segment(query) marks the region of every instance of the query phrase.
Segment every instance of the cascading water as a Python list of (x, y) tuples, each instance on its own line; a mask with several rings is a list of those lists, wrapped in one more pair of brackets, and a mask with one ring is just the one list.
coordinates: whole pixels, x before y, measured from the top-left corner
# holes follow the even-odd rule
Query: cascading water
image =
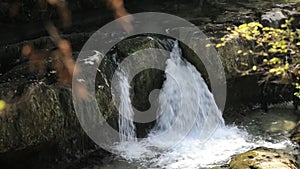
[(159, 98), (160, 108), (159, 108), (157, 124), (150, 134), (153, 138), (163, 132), (163, 138), (166, 138), (166, 134), (170, 134), (174, 139), (174, 136), (185, 137), (194, 137), (203, 141), (207, 138), (218, 128), (224, 126), (224, 122), (221, 113), (218, 109), (213, 97), (201, 76), (194, 66), (193, 66), (188, 62), (181, 60), (181, 52), (177, 42), (176, 42), (170, 56), (166, 63), (166, 80), (160, 93)]
[(115, 150), (124, 158), (130, 161), (138, 161), (140, 168), (149, 168), (192, 169), (202, 167), (210, 167), (222, 163), (227, 162), (233, 154), (243, 152), (258, 146), (265, 146), (275, 148), (282, 148), (284, 144), (269, 144), (265, 142), (257, 142), (249, 141), (249, 136), (246, 132), (241, 130), (234, 126), (225, 126), (222, 115), (215, 102), (212, 94), (205, 83), (200, 74), (193, 65), (181, 58), (181, 52), (176, 41), (169, 58), (166, 62), (166, 79), (160, 92), (156, 126), (151, 130), (147, 137), (139, 141), (135, 139), (130, 140), (123, 137), (126, 136), (135, 137), (133, 119), (134, 115), (129, 95), (129, 90), (130, 86), (125, 75), (119, 73), (120, 79), (120, 103), (119, 110), (121, 114), (119, 124), (121, 136), (121, 142), (116, 145)]
[(119, 122), (118, 120), (119, 126), (120, 140), (121, 142), (132, 141), (136, 141), (135, 127), (133, 122), (134, 112), (131, 105), (130, 92), (130, 85), (126, 76), (122, 71), (117, 71), (117, 75), (119, 80), (119, 84), (118, 85), (120, 93), (119, 94), (120, 98), (119, 99), (119, 105), (118, 109), (119, 113)]

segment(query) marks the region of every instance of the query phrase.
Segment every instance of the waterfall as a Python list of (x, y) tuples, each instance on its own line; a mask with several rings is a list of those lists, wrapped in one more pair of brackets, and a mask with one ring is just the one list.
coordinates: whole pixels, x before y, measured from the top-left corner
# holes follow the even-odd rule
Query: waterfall
[[(158, 98), (159, 106), (157, 113), (157, 119), (155, 127), (149, 133), (147, 137), (139, 141), (136, 139), (127, 139), (130, 138), (135, 138), (135, 127), (133, 121), (134, 114), (130, 99), (129, 92), (130, 86), (126, 77), (123, 73), (119, 73), (120, 81), (120, 99), (119, 110), (120, 116), (119, 125), (121, 138), (121, 142), (114, 147), (117, 153), (126, 160), (135, 161), (140, 165), (139, 168), (149, 168), (155, 169), (160, 168), (177, 169), (181, 168), (190, 169), (194, 169), (204, 167), (211, 167), (228, 161), (232, 155), (243, 152), (258, 146), (264, 146), (267, 144), (250, 141), (248, 133), (233, 126), (225, 126), (222, 114), (218, 108), (213, 97), (201, 75), (193, 65), (181, 57), (181, 50), (175, 41), (170, 57), (166, 62), (166, 79), (161, 90)], [(266, 146), (279, 148), (282, 145)]]
[(178, 46), (178, 42), (175, 42), (174, 46), (169, 58), (166, 62), (166, 78), (159, 96), (159, 109), (156, 127), (151, 131), (150, 135), (154, 136), (164, 132), (163, 138), (165, 138), (166, 134), (170, 134), (175, 139), (174, 137), (194, 137), (203, 141), (204, 141), (211, 136), (217, 128), (224, 126), (224, 122), (221, 111), (218, 108), (215, 102), (212, 94), (209, 90), (205, 82), (195, 67), (181, 57), (181, 51)]
[(135, 126), (133, 122), (134, 112), (131, 104), (130, 93), (130, 85), (126, 76), (121, 70), (118, 70), (117, 73), (118, 80), (119, 84), (118, 83), (119, 90), (117, 91), (121, 92), (118, 94), (120, 97), (118, 101), (119, 107), (118, 105), (119, 117), (119, 122), (118, 120), (119, 126), (120, 140), (121, 142), (132, 141), (136, 141), (136, 139)]

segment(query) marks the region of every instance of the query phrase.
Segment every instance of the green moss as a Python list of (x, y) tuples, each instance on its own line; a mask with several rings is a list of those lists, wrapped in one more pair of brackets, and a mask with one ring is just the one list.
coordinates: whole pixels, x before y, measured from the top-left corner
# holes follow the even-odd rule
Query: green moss
[[(10, 150), (17, 150), (47, 142), (54, 141), (54, 140), (61, 141), (70, 138), (67, 130), (77, 130), (76, 133), (80, 133), (80, 127), (75, 114), (71, 107), (70, 108), (71, 102), (70, 92), (54, 85), (36, 84), (32, 84), (28, 85), (22, 96), (21, 95), (17, 102), (10, 103), (4, 114), (1, 118), (1, 124), (0, 135), (2, 139), (0, 141), (0, 148), (1, 152), (6, 152)], [(60, 96), (62, 94), (68, 96), (65, 100), (69, 104), (62, 104)], [(69, 133), (75, 132), (73, 131)]]
[(148, 38), (147, 36), (140, 36), (142, 37), (137, 37), (129, 39), (127, 39), (118, 43), (117, 48), (118, 51), (124, 55), (128, 55), (126, 56), (133, 54), (133, 53), (143, 49), (152, 48), (158, 48), (159, 46), (157, 42), (152, 38)]

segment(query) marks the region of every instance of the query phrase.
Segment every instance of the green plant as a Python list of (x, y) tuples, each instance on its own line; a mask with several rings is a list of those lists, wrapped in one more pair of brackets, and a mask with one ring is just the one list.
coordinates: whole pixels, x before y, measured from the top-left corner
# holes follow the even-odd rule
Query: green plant
[(6, 102), (2, 100), (0, 100), (0, 111), (4, 110), (6, 106)]
[(295, 18), (291, 18), (278, 28), (266, 27), (258, 22), (252, 22), (243, 24), (233, 28), (228, 28), (229, 33), (221, 38), (219, 43), (214, 46), (217, 48), (223, 47), (237, 39), (245, 41), (249, 48), (246, 51), (241, 49), (236, 51), (237, 55), (236, 58), (239, 62), (237, 70), (241, 75), (258, 74), (262, 75), (261, 83), (266, 82), (289, 84), (293, 84), (298, 91), (294, 94), (300, 98), (300, 87), (299, 83), (300, 73), (300, 29), (292, 29), (292, 23)]

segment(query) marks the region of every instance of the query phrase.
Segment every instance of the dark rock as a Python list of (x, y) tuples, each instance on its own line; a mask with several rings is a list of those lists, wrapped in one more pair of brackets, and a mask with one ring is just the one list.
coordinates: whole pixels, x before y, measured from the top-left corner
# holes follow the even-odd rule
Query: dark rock
[(300, 12), (294, 8), (295, 9), (290, 10), (284, 9), (283, 11), (290, 19), (291, 17), (295, 19), (294, 20), (292, 23), (292, 28), (298, 28), (300, 25)]
[(298, 28), (300, 24), (300, 14), (298, 10), (299, 3), (281, 3), (276, 5), (276, 8), (272, 8), (272, 9), (262, 14), (260, 19), (262, 24), (265, 26), (273, 27), (276, 28), (280, 28), (281, 24), (284, 24), (286, 19), (294, 18), (294, 20), (292, 23), (292, 28)]
[[(0, 158), (8, 153), (12, 156), (18, 151), (29, 149), (36, 147), (41, 144), (45, 145), (53, 143), (50, 145), (59, 146), (58, 150), (63, 151), (72, 159), (80, 158), (84, 155), (86, 151), (97, 149), (97, 147), (87, 136), (81, 128), (73, 108), (72, 97), (70, 89), (60, 86), (55, 82), (55, 75), (41, 77), (29, 71), (29, 66), (26, 61), (10, 70), (0, 78), (0, 88), (1, 86), (0, 98), (6, 101), (7, 105), (5, 110), (0, 118)], [(116, 69), (116, 61), (113, 56), (109, 56), (101, 63), (99, 68), (100, 72), (97, 76), (97, 84), (103, 88), (97, 88), (96, 95), (100, 110), (107, 121), (113, 128), (118, 129), (118, 114), (112, 98), (110, 85), (112, 76)], [(156, 77), (163, 72), (158, 72), (146, 71), (132, 81), (133, 88), (132, 95), (133, 104), (142, 110), (147, 109), (149, 92), (156, 88), (160, 88), (162, 84), (163, 80)], [(144, 37), (138, 37), (133, 39), (129, 39), (117, 45), (113, 53), (117, 54), (119, 63), (125, 57), (130, 54), (145, 48), (156, 47), (161, 46), (156, 39)], [(138, 126), (138, 131), (139, 135), (146, 135), (145, 128), (148, 126)], [(82, 151), (80, 146), (84, 146), (86, 150)], [(54, 78), (53, 82), (48, 80)]]
[[(4, 75), (7, 72), (15, 66), (20, 64), (26, 62), (28, 59), (22, 56), (21, 51), (24, 45), (30, 45), (36, 50), (43, 50), (46, 52), (48, 52), (56, 48), (54, 44), (48, 36), (44, 36), (46, 37), (40, 37), (36, 39), (24, 41), (19, 43), (7, 45), (0, 47), (0, 59), (1, 57), (0, 66), (0, 76)], [(70, 41), (72, 46), (72, 50), (75, 52), (80, 50), (84, 44), (91, 35), (93, 33), (71, 33), (73, 34), (63, 35), (62, 37)]]

